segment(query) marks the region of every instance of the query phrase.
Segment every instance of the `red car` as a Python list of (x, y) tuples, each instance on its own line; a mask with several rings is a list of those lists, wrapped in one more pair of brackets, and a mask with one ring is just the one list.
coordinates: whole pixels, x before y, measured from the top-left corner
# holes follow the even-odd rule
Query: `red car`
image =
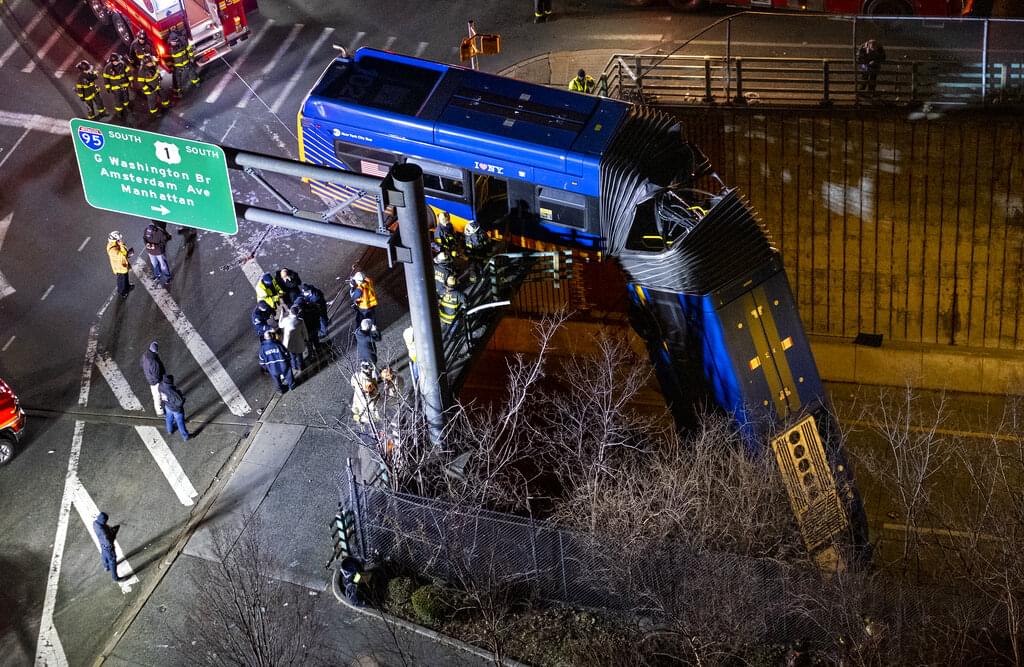
[(25, 414), (19, 404), (19, 399), (10, 387), (4, 380), (0, 378), (0, 466), (8, 463), (14, 454), (16, 445), (22, 435), (26, 420)]

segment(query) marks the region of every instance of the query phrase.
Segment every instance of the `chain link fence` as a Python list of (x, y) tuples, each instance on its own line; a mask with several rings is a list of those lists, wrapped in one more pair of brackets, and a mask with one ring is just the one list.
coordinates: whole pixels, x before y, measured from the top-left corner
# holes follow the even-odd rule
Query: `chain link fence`
[(809, 602), (820, 583), (819, 575), (766, 558), (750, 558), (722, 552), (689, 552), (667, 542), (656, 550), (639, 551), (635, 546), (607, 544), (593, 536), (567, 530), (542, 521), (480, 509), (469, 509), (438, 500), (395, 492), (357, 482), (348, 497), (356, 507), (354, 514), (363, 557), (389, 560), (403, 570), (465, 590), (500, 592), (503, 596), (612, 611), (646, 619), (652, 627), (669, 624), (685, 628), (717, 628), (741, 642), (829, 641), (828, 630), (836, 625), (819, 606)]

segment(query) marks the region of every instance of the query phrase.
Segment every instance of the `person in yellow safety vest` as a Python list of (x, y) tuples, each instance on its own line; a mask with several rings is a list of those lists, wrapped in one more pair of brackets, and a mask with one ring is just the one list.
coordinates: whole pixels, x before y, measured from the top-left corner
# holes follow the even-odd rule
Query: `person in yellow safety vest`
[(161, 76), (155, 58), (149, 57), (144, 60), (135, 75), (135, 82), (139, 91), (146, 100), (148, 110), (150, 114), (156, 114), (160, 109), (169, 106), (169, 101), (163, 97), (161, 90)]
[(589, 94), (594, 92), (596, 84), (595, 80), (590, 76), (586, 74), (585, 70), (580, 69), (576, 77), (569, 82), (568, 91), (585, 93)]
[(272, 273), (264, 273), (255, 287), (257, 301), (263, 301), (270, 307), (273, 312), (277, 313), (283, 302), (284, 290)]
[(448, 213), (444, 211), (440, 211), (437, 215), (437, 219), (434, 234), (434, 244), (438, 252), (442, 252), (447, 256), (454, 259), (457, 255), (457, 250), (458, 242), (455, 230)]
[(114, 52), (109, 57), (102, 72), (106, 90), (114, 96), (114, 108), (124, 122), (126, 114), (130, 107), (130, 87), (132, 80), (132, 76), (127, 64), (120, 53)]
[(168, 42), (170, 49), (170, 56), (172, 68), (172, 89), (175, 96), (180, 97), (184, 92), (186, 86), (190, 84), (194, 86), (198, 84), (198, 71), (194, 59), (194, 50), (182, 32), (173, 29), (168, 38)]
[(376, 327), (375, 312), (378, 302), (373, 281), (361, 271), (356, 271), (350, 279), (350, 297), (357, 314), (357, 321), (360, 322), (365, 319), (371, 320), (372, 325)]
[(457, 279), (453, 276), (449, 276), (446, 285), (446, 289), (439, 299), (439, 309), (442, 331), (443, 335), (457, 329), (465, 314), (467, 299), (464, 293), (457, 289)]
[(88, 119), (92, 120), (107, 113), (97, 87), (98, 76), (92, 64), (83, 59), (77, 66), (80, 73), (75, 86), (77, 96), (82, 100), (86, 107)]
[(127, 247), (123, 240), (122, 234), (118, 231), (113, 231), (109, 234), (106, 249), (112, 270), (116, 279), (117, 293), (123, 300), (134, 286), (129, 283), (129, 274), (130, 266), (129, 259), (135, 251)]

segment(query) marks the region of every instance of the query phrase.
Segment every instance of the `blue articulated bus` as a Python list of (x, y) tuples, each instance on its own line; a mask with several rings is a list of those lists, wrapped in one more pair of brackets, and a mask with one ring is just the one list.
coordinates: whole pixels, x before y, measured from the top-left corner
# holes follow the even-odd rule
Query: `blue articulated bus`
[[(863, 512), (779, 255), (763, 225), (739, 192), (723, 184), (699, 149), (688, 142), (678, 120), (662, 112), (610, 99), (585, 95), (364, 47), (350, 56), (334, 59), (303, 102), (298, 118), (301, 160), (383, 177), (395, 162), (414, 162), (422, 168), (429, 209), (448, 212), (458, 228), (470, 220), (515, 239), (580, 249), (617, 259), (628, 274), (634, 326), (645, 340), (668, 403), (681, 426), (691, 424), (698, 407), (711, 401), (734, 416), (752, 450), (772, 448), (809, 546), (815, 548), (846, 531), (858, 544), (867, 540)], [(335, 185), (311, 181), (313, 192), (328, 199), (352, 200), (361, 194)], [(375, 211), (377, 204), (363, 200), (361, 205)]]

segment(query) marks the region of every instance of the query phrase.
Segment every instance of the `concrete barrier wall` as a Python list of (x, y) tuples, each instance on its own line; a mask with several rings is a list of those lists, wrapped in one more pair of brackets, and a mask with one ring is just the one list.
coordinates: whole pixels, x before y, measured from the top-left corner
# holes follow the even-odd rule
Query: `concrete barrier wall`
[(1024, 351), (1024, 120), (963, 113), (934, 120), (909, 120), (905, 112), (769, 111), (754, 109), (677, 110), (690, 138), (707, 153), (726, 183), (740, 187), (763, 217), (781, 251), (809, 334), (851, 338), (859, 332), (882, 333), (885, 341), (961, 346), (985, 350)]

